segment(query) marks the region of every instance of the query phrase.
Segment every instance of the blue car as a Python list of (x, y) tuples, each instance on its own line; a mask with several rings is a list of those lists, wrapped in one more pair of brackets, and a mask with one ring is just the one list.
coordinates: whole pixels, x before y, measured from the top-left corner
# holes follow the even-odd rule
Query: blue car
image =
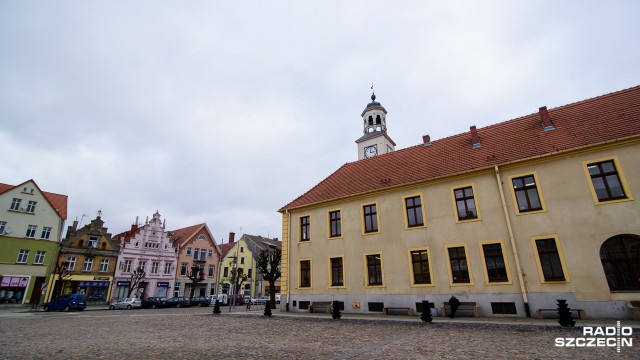
[(56, 310), (63, 311), (77, 310), (82, 311), (86, 308), (86, 295), (82, 294), (66, 294), (51, 302), (45, 303), (43, 307), (44, 311)]

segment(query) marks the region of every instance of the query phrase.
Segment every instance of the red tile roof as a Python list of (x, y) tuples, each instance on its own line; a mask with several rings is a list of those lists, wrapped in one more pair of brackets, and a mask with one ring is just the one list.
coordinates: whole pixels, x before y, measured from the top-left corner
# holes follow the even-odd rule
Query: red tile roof
[(26, 182), (32, 181), (38, 189), (41, 192), (52, 207), (64, 221), (67, 219), (67, 210), (68, 196), (59, 194), (42, 191), (34, 180), (31, 179), (22, 183), (18, 185), (11, 185), (0, 183), (0, 195), (12, 189), (17, 188), (23, 186)]
[(206, 224), (203, 223), (195, 225), (175, 230), (170, 232), (171, 236), (170, 237), (171, 241), (175, 243), (177, 240), (179, 244), (182, 244), (198, 231)]
[(480, 147), (473, 149), (470, 131), (432, 142), (429, 146), (419, 145), (371, 158), (345, 164), (310, 190), (283, 207), (279, 211), (290, 209), (375, 191), (385, 188), (414, 183), (539, 156), (639, 135), (640, 131), (640, 86), (631, 88), (551, 109), (548, 112), (555, 129), (548, 131), (543, 130), (541, 114), (537, 113), (478, 129), (477, 133), (480, 139)]

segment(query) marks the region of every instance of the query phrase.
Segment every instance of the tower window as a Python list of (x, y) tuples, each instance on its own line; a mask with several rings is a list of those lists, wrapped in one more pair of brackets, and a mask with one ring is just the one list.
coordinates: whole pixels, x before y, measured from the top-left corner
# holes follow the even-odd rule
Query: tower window
[(380, 115), (377, 115), (376, 118), (376, 125), (380, 125), (381, 124), (381, 120)]

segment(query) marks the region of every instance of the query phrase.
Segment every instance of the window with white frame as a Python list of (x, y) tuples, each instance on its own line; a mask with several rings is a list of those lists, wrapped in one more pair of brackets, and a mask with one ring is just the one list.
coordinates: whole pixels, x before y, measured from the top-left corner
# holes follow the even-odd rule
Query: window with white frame
[(76, 270), (75, 269), (76, 261), (76, 257), (74, 256), (67, 256), (67, 270), (72, 271)]
[(152, 262), (152, 266), (151, 273), (153, 274), (157, 274), (158, 272), (159, 262)]
[(35, 211), (36, 206), (37, 202), (35, 201), (30, 201), (32, 200), (28, 201), (28, 205), (27, 206), (26, 211), (30, 213), (34, 213)]
[(17, 198), (13, 198), (12, 203), (10, 209), (11, 210), (17, 211), (20, 209), (21, 199)]
[(108, 272), (109, 263), (109, 259), (102, 259), (100, 263), (99, 272)]
[(36, 225), (28, 225), (28, 228), (25, 237), (30, 238), (34, 238), (36, 233), (37, 227)]
[(123, 272), (127, 273), (131, 272), (131, 270), (132, 260), (125, 260), (124, 263)]
[(92, 248), (96, 248), (98, 243), (98, 236), (90, 236), (88, 242), (88, 247)]
[(186, 254), (188, 256), (190, 256), (192, 253), (192, 249), (191, 247), (187, 247)]
[(138, 265), (138, 269), (142, 269), (142, 271), (146, 271), (146, 261), (139, 261)]
[(209, 249), (208, 252), (208, 256), (210, 259), (213, 255), (213, 249)]
[(92, 269), (94, 259), (92, 258), (85, 258), (83, 263), (83, 267), (82, 271), (85, 272), (90, 272)]
[(171, 263), (165, 263), (164, 269), (164, 273), (165, 275), (170, 274), (171, 270)]
[(0, 221), (0, 235), (3, 235), (4, 234), (6, 229), (6, 225), (7, 223), (3, 221)]
[(41, 235), (41, 239), (49, 239), (51, 233), (52, 227), (43, 227)]
[(209, 270), (208, 275), (209, 277), (213, 277), (215, 272), (215, 265), (209, 265)]
[(200, 259), (202, 260), (206, 260), (206, 249), (201, 249), (200, 254)]
[(199, 248), (195, 248), (194, 253), (194, 260), (199, 260), (200, 251), (199, 251), (200, 249)]
[(39, 249), (36, 253), (34, 260), (34, 264), (42, 264), (44, 263), (45, 255), (45, 251), (41, 251)]
[(18, 256), (16, 262), (19, 263), (26, 263), (28, 258), (29, 252), (29, 250), (22, 249), (20, 250), (19, 251)]

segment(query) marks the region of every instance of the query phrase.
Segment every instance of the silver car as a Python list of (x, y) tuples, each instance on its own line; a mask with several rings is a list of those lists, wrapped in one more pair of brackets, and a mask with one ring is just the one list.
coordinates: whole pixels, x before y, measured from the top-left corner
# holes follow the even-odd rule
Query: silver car
[(138, 298), (120, 298), (113, 302), (110, 306), (110, 310), (119, 309), (125, 309), (129, 310), (135, 308), (141, 308), (141, 300)]

